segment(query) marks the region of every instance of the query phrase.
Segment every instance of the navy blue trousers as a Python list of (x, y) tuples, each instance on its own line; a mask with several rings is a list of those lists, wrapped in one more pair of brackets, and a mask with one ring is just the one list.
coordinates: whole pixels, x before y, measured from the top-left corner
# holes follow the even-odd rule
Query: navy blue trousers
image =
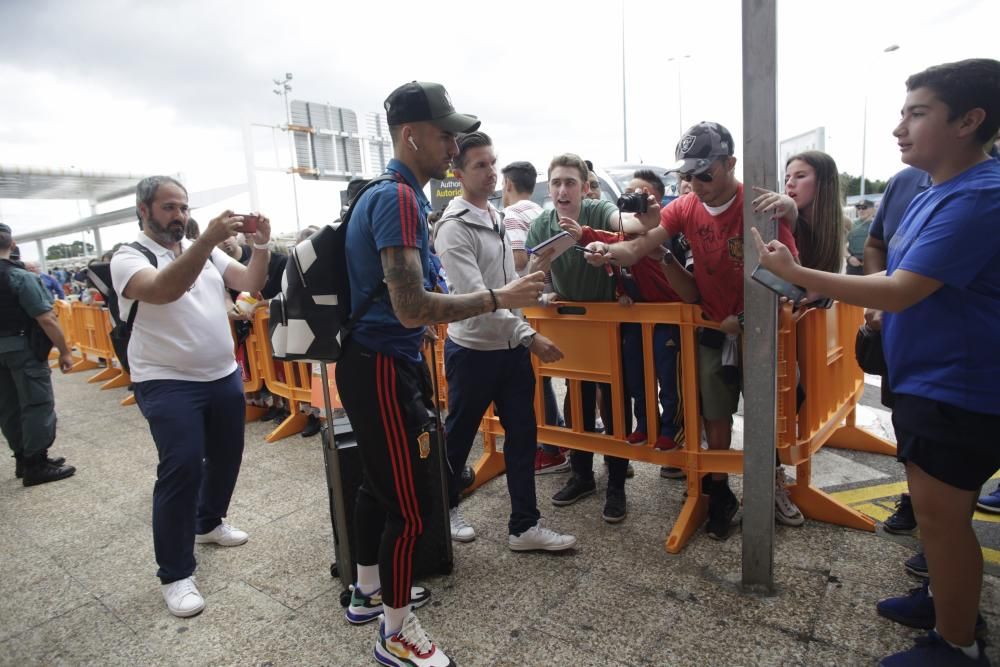
[[(659, 324), (653, 327), (653, 348), (654, 368), (659, 386), (659, 399), (662, 409), (659, 434), (674, 438), (678, 430), (679, 390), (677, 372), (677, 362), (680, 345), (679, 327), (675, 325)], [(635, 430), (646, 432), (646, 405), (642, 327), (636, 323), (621, 324), (621, 331), (623, 351), (622, 356), (626, 393), (626, 405), (634, 401), (634, 413), (637, 424)], [(632, 432), (627, 423), (626, 433)]]
[(479, 351), (465, 348), (448, 339), (445, 343), (445, 365), (448, 388), (448, 415), (445, 422), (447, 454), (452, 474), (449, 483), (449, 507), (458, 506), (461, 472), (465, 466), (483, 416), (491, 403), (495, 403), (497, 415), (505, 432), (503, 451), (508, 489), (511, 501), (511, 512), (508, 529), (510, 534), (518, 535), (537, 524), (540, 514), (537, 507), (534, 472), (534, 461), (537, 442), (537, 429), (533, 402), (535, 382), (528, 349), (522, 346), (509, 350)]
[(154, 380), (135, 383), (134, 392), (138, 406), (147, 421), (159, 455), (156, 482), (154, 486), (152, 518), (155, 556), (159, 567), (157, 575), (164, 584), (191, 576), (195, 570), (194, 544), (195, 534), (211, 532), (226, 515), (240, 469), (244, 444), (244, 426), (245, 404), (241, 374), (236, 370), (228, 376), (209, 382), (170, 380)]

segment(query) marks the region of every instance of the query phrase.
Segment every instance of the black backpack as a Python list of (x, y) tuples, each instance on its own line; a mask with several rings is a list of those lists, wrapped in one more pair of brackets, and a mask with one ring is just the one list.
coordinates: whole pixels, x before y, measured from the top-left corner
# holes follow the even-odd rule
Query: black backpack
[[(119, 306), (117, 293), (112, 283), (110, 264), (105, 262), (93, 264), (87, 268), (87, 276), (96, 289), (101, 293), (112, 316), (113, 326), (109, 334), (116, 356), (125, 372), (130, 372), (127, 356), (128, 346), (139, 303), (138, 299), (133, 302), (126, 320), (122, 320)], [(159, 266), (155, 254), (139, 242), (132, 242), (127, 245), (141, 252), (155, 269)]]
[(393, 175), (384, 174), (368, 182), (354, 197), (339, 226), (327, 225), (290, 250), (281, 292), (269, 302), (269, 329), (274, 359), (289, 361), (335, 362), (340, 358), (343, 346), (350, 334), (375, 301), (383, 297), (388, 289), (381, 281), (356, 310), (352, 309), (346, 254), (347, 229), (355, 206), (365, 191), (379, 183), (398, 180)]

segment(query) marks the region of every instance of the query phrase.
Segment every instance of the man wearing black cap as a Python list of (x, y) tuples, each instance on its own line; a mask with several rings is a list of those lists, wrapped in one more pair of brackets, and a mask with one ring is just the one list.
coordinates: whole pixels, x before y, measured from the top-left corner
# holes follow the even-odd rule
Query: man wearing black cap
[(74, 363), (52, 307), (52, 299), (37, 276), (26, 270), (20, 262), (11, 260), (15, 245), (10, 227), (0, 222), (0, 428), (17, 461), (15, 473), (25, 487), (59, 480), (74, 475), (75, 467), (64, 465), (64, 458), (50, 459), (47, 451), (55, 439), (56, 419), (48, 358), (52, 344), (59, 350), (59, 367), (65, 374)]
[[(675, 154), (678, 161), (669, 173), (678, 171), (681, 181), (690, 183), (692, 191), (672, 202), (661, 211), (661, 225), (643, 236), (617, 244), (591, 243), (588, 248), (599, 252), (587, 255), (587, 260), (595, 266), (610, 262), (630, 266), (672, 237), (682, 232), (690, 243), (694, 265), (692, 274), (669, 252), (665, 253), (663, 270), (675, 291), (686, 301), (700, 303), (705, 317), (720, 323), (720, 330), (704, 328), (699, 334), (698, 381), (708, 449), (723, 450), (731, 448), (732, 416), (737, 410), (741, 386), (721, 374), (723, 350), (727, 336), (741, 335), (744, 289), (743, 266), (743, 185), (735, 177), (734, 143), (730, 131), (716, 122), (702, 122), (688, 129), (678, 143)], [(707, 533), (714, 539), (726, 539), (739, 503), (729, 486), (726, 474), (714, 473), (704, 480), (704, 488), (710, 499)], [(791, 247), (795, 247), (790, 228), (779, 224), (778, 238)]]
[(360, 447), (364, 474), (355, 509), (358, 577), (347, 613), (348, 621), (362, 623), (382, 618), (374, 649), (376, 660), (385, 665), (444, 667), (454, 664), (429, 638), (411, 610), (412, 559), (415, 542), (421, 533), (429, 501), (430, 479), (414, 473), (428, 454), (433, 411), (430, 376), (420, 351), (425, 324), (455, 321), (503, 309), (535, 305), (543, 287), (543, 273), (535, 272), (501, 287), (454, 296), (428, 291), (429, 247), (426, 217), (432, 209), (421, 188), (432, 178), (442, 179), (458, 152), (456, 135), (479, 128), (477, 117), (457, 113), (442, 85), (415, 81), (398, 87), (384, 102), (395, 154), (385, 170), (394, 179), (375, 185), (359, 197), (347, 231), (347, 258), (352, 304), (362, 304), (375, 292), (376, 297), (345, 345), (336, 369), (337, 384)]

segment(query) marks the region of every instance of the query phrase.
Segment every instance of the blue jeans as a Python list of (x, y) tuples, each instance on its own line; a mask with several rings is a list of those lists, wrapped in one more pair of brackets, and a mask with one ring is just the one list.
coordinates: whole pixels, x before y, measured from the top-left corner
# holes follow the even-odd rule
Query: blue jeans
[[(662, 409), (659, 433), (673, 439), (678, 432), (679, 406), (679, 392), (677, 370), (677, 362), (680, 343), (679, 327), (675, 325), (659, 324), (653, 327), (653, 352), (654, 366), (659, 386), (659, 398)], [(644, 360), (641, 325), (634, 323), (621, 324), (622, 356), (626, 394), (626, 406), (632, 401), (637, 424), (635, 430), (646, 432), (646, 403), (644, 369)], [(626, 432), (630, 433), (632, 429), (626, 427)]]
[(483, 416), (491, 403), (495, 403), (497, 415), (505, 431), (503, 454), (506, 466), (506, 477), (511, 503), (508, 531), (516, 536), (537, 524), (540, 514), (537, 506), (534, 473), (534, 461), (537, 442), (537, 429), (533, 403), (535, 382), (528, 349), (521, 346), (507, 350), (481, 351), (464, 348), (448, 338), (445, 342), (445, 366), (448, 385), (448, 415), (445, 422), (447, 456), (452, 474), (449, 480), (449, 508), (458, 506), (461, 473), (464, 468)]
[(209, 532), (219, 525), (226, 515), (239, 472), (243, 454), (245, 403), (241, 373), (237, 370), (229, 375), (214, 381), (155, 380), (135, 383), (134, 392), (138, 406), (147, 421), (159, 454), (156, 482), (154, 486), (152, 518), (155, 556), (159, 567), (157, 574), (164, 585), (191, 576), (195, 570), (194, 545), (195, 535)]

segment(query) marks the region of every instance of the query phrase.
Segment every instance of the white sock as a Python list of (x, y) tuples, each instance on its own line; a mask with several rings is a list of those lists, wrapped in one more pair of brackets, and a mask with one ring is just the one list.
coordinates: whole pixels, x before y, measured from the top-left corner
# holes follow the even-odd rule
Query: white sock
[(411, 609), (410, 605), (400, 608), (393, 608), (383, 605), (384, 621), (384, 635), (387, 637), (401, 630), (403, 624)]
[(377, 564), (373, 565), (359, 565), (357, 567), (358, 578), (356, 587), (365, 595), (370, 595), (380, 588), (379, 566)]
[[(955, 644), (945, 639), (948, 644), (954, 648), (961, 650), (967, 657), (974, 660), (978, 659), (981, 652), (977, 643), (975, 640), (970, 646), (963, 646)], [(935, 631), (939, 636), (940, 634), (935, 627)]]

